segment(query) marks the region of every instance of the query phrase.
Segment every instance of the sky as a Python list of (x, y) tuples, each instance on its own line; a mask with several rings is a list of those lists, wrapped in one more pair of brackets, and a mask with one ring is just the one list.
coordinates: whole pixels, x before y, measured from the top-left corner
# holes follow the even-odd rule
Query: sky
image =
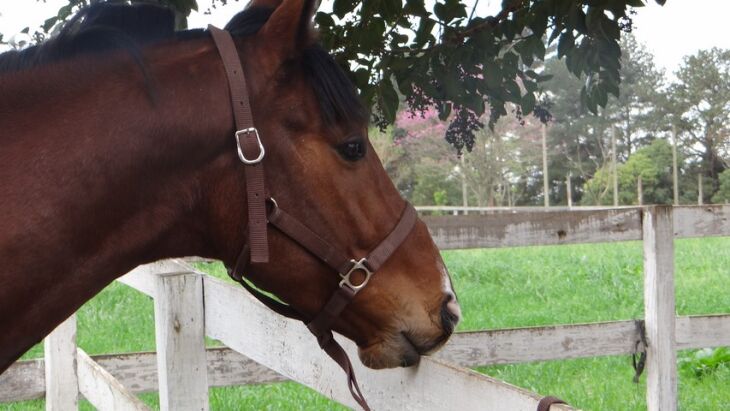
[[(644, 44), (655, 57), (656, 64), (671, 74), (678, 69), (684, 56), (692, 54), (699, 50), (714, 47), (730, 49), (730, 27), (724, 28), (730, 13), (730, 0), (668, 0), (666, 6), (662, 7), (649, 0), (649, 6), (639, 9), (634, 19), (635, 28), (634, 33), (640, 42)], [(47, 18), (55, 14), (62, 5), (67, 4), (67, 0), (0, 0), (0, 33), (5, 34), (6, 41), (25, 27), (37, 27)], [(210, 15), (206, 15), (201, 12), (192, 14), (189, 19), (189, 27), (204, 27), (211, 23), (222, 27), (236, 13), (243, 8), (245, 1), (229, 1), (228, 5), (218, 8)], [(493, 15), (499, 8), (502, 0), (466, 0), (467, 4), (472, 5), (477, 1), (477, 15)], [(200, 10), (203, 11), (209, 8), (210, 0), (199, 0)], [(323, 0), (322, 10), (330, 9), (332, 0)]]

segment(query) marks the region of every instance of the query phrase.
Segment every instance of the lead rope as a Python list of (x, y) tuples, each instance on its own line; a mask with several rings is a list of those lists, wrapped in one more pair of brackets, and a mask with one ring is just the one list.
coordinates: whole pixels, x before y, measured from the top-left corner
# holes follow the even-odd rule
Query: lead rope
[(545, 396), (547, 397), (544, 397), (538, 402), (537, 411), (549, 411), (552, 405), (557, 404), (567, 404), (566, 402), (558, 398), (550, 396)]
[[(330, 330), (320, 333), (318, 329), (311, 322), (307, 324), (307, 328), (314, 334), (321, 349), (344, 370), (347, 376), (348, 387), (353, 398), (365, 411), (372, 411), (360, 389), (352, 364), (343, 348), (334, 338)], [(235, 275), (233, 270), (229, 270), (229, 276), (240, 284), (253, 296), (268, 308), (277, 313), (286, 317), (302, 321), (306, 323), (304, 317), (290, 306), (282, 303), (262, 293), (247, 282), (241, 277)], [(340, 309), (338, 310), (342, 311), (355, 295), (353, 291), (352, 297), (345, 297)], [(335, 297), (332, 297), (326, 306), (331, 305)]]

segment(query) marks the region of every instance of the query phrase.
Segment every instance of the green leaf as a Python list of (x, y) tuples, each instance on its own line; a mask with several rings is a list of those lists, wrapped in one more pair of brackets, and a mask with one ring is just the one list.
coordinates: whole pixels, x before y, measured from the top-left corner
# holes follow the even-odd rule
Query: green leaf
[[(404, 12), (410, 15), (423, 17), (429, 14), (425, 8), (423, 0), (407, 0), (404, 8)], [(394, 0), (399, 1), (401, 0)]]
[(542, 38), (538, 36), (531, 36), (529, 42), (530, 46), (530, 50), (533, 56), (540, 60), (544, 60), (545, 55), (546, 51), (544, 43), (542, 42)]
[(324, 27), (331, 27), (335, 26), (335, 23), (330, 14), (330, 13), (321, 12), (317, 12), (315, 16), (315, 22), (317, 26), (321, 28)]
[(516, 22), (509, 20), (504, 20), (500, 25), (502, 32), (507, 40), (512, 41), (515, 37), (518, 32), (519, 28), (517, 26)]
[(378, 105), (385, 117), (386, 121), (392, 124), (395, 120), (395, 119), (399, 104), (399, 100), (398, 95), (394, 88), (394, 85), (387, 76), (386, 79), (380, 82), (378, 89)]
[(558, 58), (561, 58), (566, 55), (569, 51), (575, 47), (575, 39), (573, 35), (572, 31), (566, 31), (565, 33), (561, 34), (558, 43), (557, 51), (558, 53)]
[(452, 111), (452, 104), (444, 101), (439, 101), (437, 104), (438, 112), (438, 116), (441, 121), (446, 121), (450, 115)]
[(341, 19), (347, 14), (353, 11), (355, 7), (359, 2), (355, 0), (335, 0), (333, 6), (333, 12), (337, 17)]
[(381, 14), (387, 22), (393, 23), (399, 18), (403, 9), (401, 0), (387, 0), (380, 3)]
[(616, 41), (620, 41), (621, 32), (617, 22), (613, 20), (606, 18), (608, 17), (603, 16), (601, 26), (604, 34), (609, 38)]
[(531, 113), (534, 109), (536, 103), (536, 99), (534, 94), (531, 92), (529, 92), (524, 96), (522, 98), (521, 106), (523, 114), (527, 114)]
[(353, 73), (354, 75), (355, 82), (358, 88), (362, 89), (363, 88), (369, 83), (370, 75), (370, 71), (364, 68), (360, 68)]
[(432, 33), (434, 27), (436, 22), (430, 19), (424, 19), (426, 18), (420, 20), (419, 26), (414, 40), (416, 46), (421, 47), (429, 42), (433, 38)]
[(386, 25), (382, 17), (374, 17), (370, 19), (369, 24), (365, 25), (363, 30), (359, 34), (359, 45), (366, 50), (373, 50), (377, 51), (382, 50), (383, 47), (384, 33), (386, 29)]
[(44, 22), (41, 26), (44, 32), (48, 33), (58, 21), (58, 17), (54, 16), (47, 19)]
[(485, 109), (485, 105), (483, 97), (480, 94), (470, 93), (465, 96), (463, 100), (463, 105), (472, 111), (478, 116), (484, 113)]
[(61, 20), (65, 20), (71, 14), (73, 7), (71, 4), (67, 4), (59, 9), (57, 15), (58, 19)]
[(504, 90), (506, 94), (505, 100), (516, 103), (521, 103), (521, 91), (518, 84), (513, 80), (511, 81), (506, 81), (504, 84)]
[(533, 54), (530, 43), (529, 38), (517, 43), (514, 48), (520, 55), (524, 64), (528, 66), (532, 65), (533, 59)]
[[(463, 18), (467, 17), (466, 6), (458, 0), (446, 0), (442, 3), (436, 3), (434, 6), (434, 13), (439, 20), (448, 23), (458, 18)], [(399, 0), (393, 0), (396, 1), (401, 1)]]
[(488, 66), (484, 68), (483, 72), (483, 76), (488, 88), (493, 90), (499, 88), (503, 80), (503, 76), (497, 65), (493, 64)]
[(508, 78), (514, 78), (518, 70), (518, 65), (519, 59), (518, 55), (512, 52), (509, 52), (504, 54), (502, 58), (502, 72), (503, 77)]
[(592, 97), (588, 92), (585, 86), (583, 86), (580, 93), (582, 105), (586, 107), (592, 114), (596, 115), (598, 114), (597, 105), (595, 101)]
[(586, 33), (588, 30), (586, 24), (586, 15), (579, 4), (574, 5), (568, 15), (567, 24), (567, 29), (570, 30), (574, 29), (582, 33)]
[(548, 15), (543, 13), (533, 15), (532, 19), (528, 25), (528, 27), (532, 30), (533, 34), (540, 38), (544, 35), (547, 27), (548, 19)]
[(643, 0), (626, 0), (626, 5), (633, 7), (644, 7), (645, 5)]
[(537, 92), (538, 88), (537, 82), (528, 80), (527, 79), (523, 79), (523, 85), (525, 89), (526, 89), (528, 93), (533, 93)]

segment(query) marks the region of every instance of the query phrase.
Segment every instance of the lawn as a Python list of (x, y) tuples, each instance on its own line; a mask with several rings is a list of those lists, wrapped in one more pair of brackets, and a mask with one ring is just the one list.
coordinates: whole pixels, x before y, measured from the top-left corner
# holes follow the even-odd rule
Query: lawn
[[(630, 319), (642, 317), (642, 255), (641, 242), (609, 244), (557, 246), (444, 252), (444, 258), (451, 272), (464, 314), (459, 330), (468, 330)], [(542, 394), (555, 395), (584, 410), (646, 410), (644, 376), (638, 385), (632, 382), (633, 371), (629, 357), (598, 357), (594, 358), (478, 368), (479, 371)], [(90, 354), (154, 350), (154, 325), (151, 299), (120, 284), (113, 284), (81, 309), (78, 318), (78, 343)], [(676, 281), (678, 315), (730, 313), (730, 238), (706, 238), (676, 241)], [(306, 388), (293, 383), (280, 383), (267, 385), (211, 389), (210, 401), (212, 410), (317, 410), (342, 408)], [(681, 367), (679, 379), (680, 410), (730, 410), (730, 362), (721, 362), (707, 372), (695, 373), (692, 367)], [(42, 410), (43, 400), (0, 405), (0, 410)], [(203, 264), (198, 267), (217, 276), (225, 276), (218, 264)], [(24, 358), (41, 357), (43, 347), (35, 347)], [(156, 406), (156, 395), (150, 394), (141, 396), (149, 405)], [(679, 352), (680, 360), (688, 363), (694, 352)], [(85, 403), (81, 409), (92, 409)]]

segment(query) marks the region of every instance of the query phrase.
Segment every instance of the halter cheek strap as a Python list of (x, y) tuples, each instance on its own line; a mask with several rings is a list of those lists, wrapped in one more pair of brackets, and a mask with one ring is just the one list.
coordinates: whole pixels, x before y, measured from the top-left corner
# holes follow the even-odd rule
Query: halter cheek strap
[[(371, 411), (357, 383), (352, 365), (345, 351), (333, 337), (332, 326), (361, 289), (367, 285), (371, 277), (390, 257), (413, 229), (417, 216), (415, 209), (408, 203), (395, 227), (377, 247), (367, 256), (358, 260), (349, 257), (337, 247), (333, 246), (298, 220), (279, 208), (275, 201), (271, 198), (272, 210), (267, 216), (263, 164), (265, 150), (258, 132), (254, 126), (244, 74), (235, 44), (229, 33), (212, 26), (208, 27), (223, 61), (229, 85), (236, 128), (235, 139), (240, 160), (245, 164), (245, 172), (248, 208), (248, 240), (229, 275), (266, 306), (282, 315), (304, 321), (311, 332), (315, 335), (320, 346), (347, 374), (348, 386), (353, 397), (364, 410)], [(248, 263), (267, 263), (269, 259), (267, 229), (269, 223), (336, 271), (340, 277), (339, 286), (317, 315), (311, 321), (291, 307), (263, 294), (242, 279)], [(356, 281), (352, 275), (358, 271), (363, 274), (362, 280)]]

